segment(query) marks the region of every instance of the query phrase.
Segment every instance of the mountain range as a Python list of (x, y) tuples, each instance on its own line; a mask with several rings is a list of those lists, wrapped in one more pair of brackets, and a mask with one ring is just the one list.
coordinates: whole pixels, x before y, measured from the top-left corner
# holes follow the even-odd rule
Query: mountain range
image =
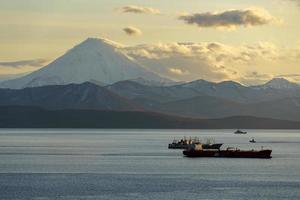
[(234, 116), (251, 116), (287, 120), (300, 121), (300, 87), (294, 88), (277, 89), (272, 87), (267, 87), (267, 84), (260, 87), (245, 87), (233, 82), (212, 83), (201, 81), (169, 86), (151, 86), (128, 80), (119, 82), (106, 86), (100, 86), (96, 84), (88, 82), (80, 84), (58, 85), (36, 87), (32, 87), (21, 89), (0, 89), (0, 106), (35, 106), (50, 110), (71, 109), (85, 109), (102, 110), (125, 111), (134, 111), (155, 112), (186, 117), (197, 118), (218, 118)]
[[(262, 85), (252, 86), (245, 86), (233, 81), (226, 81), (217, 83), (204, 80), (180, 83), (165, 78), (148, 70), (120, 51), (119, 44), (106, 39), (99, 39), (89, 38), (43, 68), (23, 77), (0, 83), (0, 106), (9, 107), (22, 106), (19, 108), (36, 108), (43, 109), (43, 114), (56, 113), (60, 110), (73, 110), (76, 114), (84, 110), (102, 112), (111, 112), (117, 116), (121, 112), (160, 113), (168, 117), (195, 119), (210, 119), (225, 118), (237, 116), (248, 116), (281, 120), (300, 121), (300, 85), (281, 78), (275, 78)], [(1, 115), (8, 114), (2, 112)]]

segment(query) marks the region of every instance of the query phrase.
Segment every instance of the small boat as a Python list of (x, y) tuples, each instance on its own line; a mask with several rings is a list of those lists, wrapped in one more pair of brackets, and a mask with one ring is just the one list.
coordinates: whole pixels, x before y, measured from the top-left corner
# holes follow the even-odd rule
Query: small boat
[(248, 141), (251, 143), (256, 143), (256, 142), (253, 137), (252, 139)]
[(183, 151), (183, 154), (187, 157), (219, 157), (238, 158), (261, 158), (268, 159), (272, 158), (271, 156), (272, 150), (268, 149), (254, 150), (255, 149), (249, 150), (242, 150), (235, 148), (228, 148), (225, 150), (217, 149), (219, 150), (211, 150), (203, 149), (201, 145), (194, 145), (193, 147)]
[(243, 131), (239, 129), (235, 131), (234, 134), (247, 134), (247, 132), (245, 131)]

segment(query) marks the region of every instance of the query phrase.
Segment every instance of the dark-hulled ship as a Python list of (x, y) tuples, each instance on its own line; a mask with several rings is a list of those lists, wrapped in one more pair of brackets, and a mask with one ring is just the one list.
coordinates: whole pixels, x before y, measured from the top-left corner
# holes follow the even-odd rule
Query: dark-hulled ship
[(174, 138), (173, 142), (168, 145), (168, 148), (171, 149), (186, 149), (190, 148), (191, 145), (197, 145), (201, 144), (203, 149), (220, 149), (220, 147), (224, 144), (222, 143), (215, 143), (213, 139), (207, 139), (207, 141), (203, 143), (197, 137), (193, 138), (186, 139), (186, 137), (185, 137), (180, 140), (175, 140)]
[(272, 158), (271, 156), (272, 150), (268, 149), (254, 150), (242, 150), (235, 148), (228, 148), (225, 150), (218, 149), (218, 150), (212, 149), (214, 150), (204, 149), (201, 144), (193, 145), (188, 149), (183, 151), (183, 154), (188, 157), (220, 157), (239, 158), (261, 158), (268, 159)]

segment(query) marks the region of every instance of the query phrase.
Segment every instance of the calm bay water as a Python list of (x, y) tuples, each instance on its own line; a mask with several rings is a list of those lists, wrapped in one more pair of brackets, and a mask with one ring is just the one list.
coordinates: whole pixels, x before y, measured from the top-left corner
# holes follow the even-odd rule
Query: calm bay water
[[(232, 130), (104, 130), (66, 129), (62, 130), (44, 129), (27, 129), (11, 130), (1, 129), (0, 134), (0, 199), (33, 199), (40, 200), (55, 199), (59, 200), (96, 199), (112, 200), (129, 199), (182, 199), (300, 199), (300, 130), (250, 130), (247, 135), (234, 135)], [(182, 156), (181, 150), (168, 150), (166, 145), (174, 139), (184, 136), (197, 136), (201, 138), (213, 138), (218, 142), (224, 142), (224, 147), (234, 146), (245, 149), (259, 148), (273, 148), (271, 160), (257, 159), (207, 158), (197, 158), (191, 159)], [(257, 144), (251, 144), (247, 141), (253, 137), (257, 140)]]

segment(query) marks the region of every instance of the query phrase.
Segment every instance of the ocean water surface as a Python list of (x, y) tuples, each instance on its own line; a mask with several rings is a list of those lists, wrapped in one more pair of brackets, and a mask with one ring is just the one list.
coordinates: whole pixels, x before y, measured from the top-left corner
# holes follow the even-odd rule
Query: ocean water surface
[[(249, 130), (247, 135), (235, 135), (232, 130), (108, 130), (86, 129), (0, 129), (0, 200), (9, 200), (30, 199), (37, 200), (92, 200), (96, 199), (107, 200), (139, 199), (144, 200), (167, 199), (257, 199), (300, 199), (300, 130)], [(272, 148), (272, 159), (205, 158), (187, 158), (183, 156), (181, 150), (168, 150), (167, 145), (175, 138), (179, 139), (183, 136), (197, 136), (203, 139), (208, 138), (214, 138), (216, 142), (224, 142), (224, 148), (230, 146), (248, 149)], [(257, 140), (256, 145), (248, 142), (253, 136)]]

